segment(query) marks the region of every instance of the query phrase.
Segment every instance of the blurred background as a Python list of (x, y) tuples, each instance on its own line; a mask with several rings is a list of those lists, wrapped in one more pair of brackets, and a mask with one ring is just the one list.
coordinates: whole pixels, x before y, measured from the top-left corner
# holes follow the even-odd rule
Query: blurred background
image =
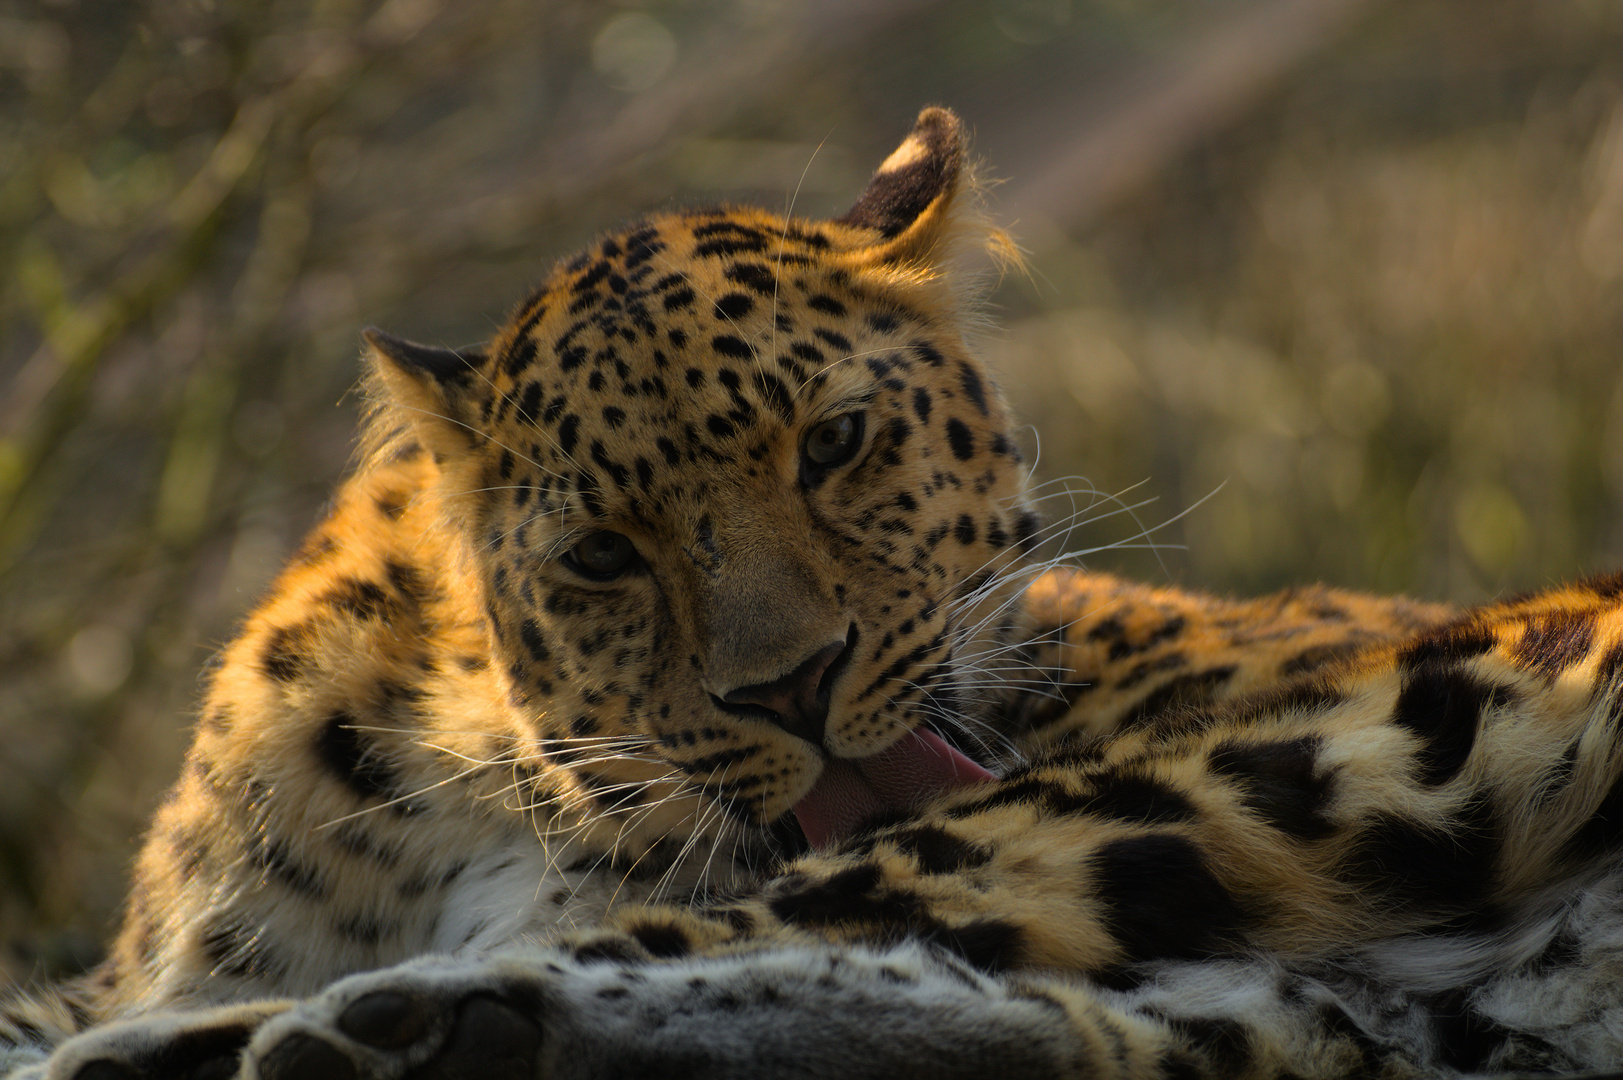
[(433, 344), (480, 342), (554, 259), (637, 211), (735, 199), (819, 216), (842, 211), (927, 102), (960, 110), (993, 177), (992, 209), (1030, 252), (1031, 272), (1001, 281), (985, 346), (1026, 418), (1041, 467), (1103, 516), (1072, 535), (1093, 567), (1235, 593), (1312, 580), (1470, 602), (1623, 563), (1623, 14), (1617, 0), (576, 0), (0, 0), (0, 970), (18, 980), (53, 976), (92, 961), (118, 905), (137, 834), (184, 749), (199, 671), (314, 516), (350, 452), (359, 328), (370, 323)]

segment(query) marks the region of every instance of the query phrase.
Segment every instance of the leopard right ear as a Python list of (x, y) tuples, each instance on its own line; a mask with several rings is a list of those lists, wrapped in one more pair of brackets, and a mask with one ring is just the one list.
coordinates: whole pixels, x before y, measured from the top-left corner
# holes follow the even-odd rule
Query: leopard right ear
[(480, 349), (457, 350), (417, 344), (368, 326), (362, 333), (374, 376), (387, 403), (400, 410), (426, 446), (437, 454), (461, 452), (476, 440), (479, 388), (484, 384), (478, 369), (486, 360)]
[(967, 138), (962, 121), (950, 109), (929, 107), (920, 112), (910, 133), (879, 167), (855, 205), (837, 221), (842, 224), (876, 230), (879, 236), (872, 248), (877, 261), (930, 261), (937, 245), (951, 225), (953, 204), (967, 181)]

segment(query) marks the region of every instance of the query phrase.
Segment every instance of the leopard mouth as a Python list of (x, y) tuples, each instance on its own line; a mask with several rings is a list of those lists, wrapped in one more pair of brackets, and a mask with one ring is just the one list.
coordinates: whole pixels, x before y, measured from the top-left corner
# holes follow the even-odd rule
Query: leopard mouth
[(913, 809), (937, 794), (997, 779), (996, 775), (973, 761), (926, 727), (916, 728), (880, 753), (861, 758), (837, 758), (829, 760), (814, 785), (791, 809), (812, 848), (823, 849), (847, 839), (862, 824), (880, 815)]

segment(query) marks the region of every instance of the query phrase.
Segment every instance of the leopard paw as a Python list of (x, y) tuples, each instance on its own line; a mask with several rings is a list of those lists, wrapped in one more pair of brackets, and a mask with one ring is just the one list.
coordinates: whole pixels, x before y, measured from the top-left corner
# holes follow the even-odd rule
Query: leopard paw
[(268, 1001), (174, 1013), (156, 1013), (97, 1027), (62, 1044), (43, 1067), (21, 1073), (23, 1077), (37, 1076), (43, 1080), (227, 1080), (238, 1075), (242, 1052), (258, 1028), (270, 1018), (288, 1010), (290, 1002)]
[(475, 961), (430, 958), (349, 978), (266, 1026), (252, 1039), (243, 1075), (254, 1080), (434, 1080), (476, 1076), (490, 1080), (526, 1080), (542, 1074), (542, 1016), (547, 1010), (535, 965), (488, 959)]

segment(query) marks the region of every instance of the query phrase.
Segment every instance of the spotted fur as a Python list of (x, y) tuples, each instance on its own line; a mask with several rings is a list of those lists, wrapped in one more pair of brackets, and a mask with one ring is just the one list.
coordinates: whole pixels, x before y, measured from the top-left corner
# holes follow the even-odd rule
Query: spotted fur
[[(13, 1001), (0, 1023), (11, 1066), (49, 1077), (255, 1076), (1365, 1076), (1616, 1067), (1623, 1058), (1623, 920), (1622, 578), (1595, 580), (1472, 612), (1311, 587), (1248, 603), (1146, 587), (1039, 561), (1043, 530), (1001, 393), (972, 348), (962, 252), (1000, 240), (979, 218), (959, 120), (930, 109), (843, 219), (814, 223), (744, 208), (676, 213), (633, 225), (558, 267), (482, 350), (438, 350), (368, 331), (371, 400), (360, 466), (213, 672), (184, 772), (153, 821), (109, 961), (81, 983)], [(928, 791), (809, 846), (795, 823), (820, 780), (881, 760), (925, 730), (997, 777)]]

